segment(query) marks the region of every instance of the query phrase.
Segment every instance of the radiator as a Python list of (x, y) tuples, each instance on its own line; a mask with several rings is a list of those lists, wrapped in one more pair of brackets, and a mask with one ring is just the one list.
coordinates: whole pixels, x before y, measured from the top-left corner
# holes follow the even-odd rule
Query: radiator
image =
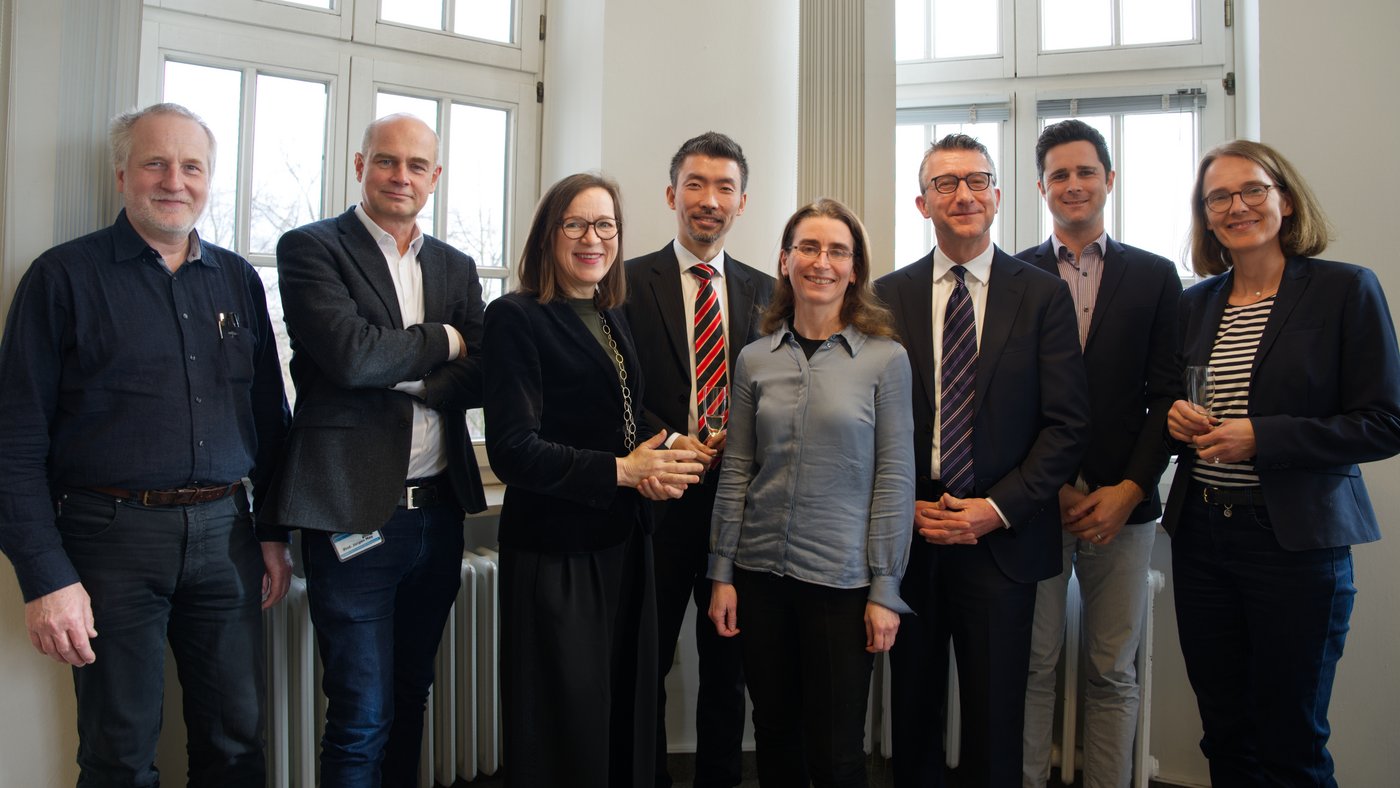
[[(1081, 704), (1079, 675), (1081, 632), (1081, 605), (1077, 577), (1072, 575), (1067, 593), (1065, 641), (1062, 652), (1064, 683), (1058, 699), (1061, 709), (1061, 729), (1052, 749), (1052, 762), (1058, 761), (1060, 781), (1069, 786), (1075, 780), (1075, 764), (1078, 753), (1078, 715)], [(1136, 662), (1141, 699), (1134, 753), (1133, 788), (1146, 788), (1158, 772), (1158, 762), (1149, 752), (1151, 726), (1153, 626), (1156, 595), (1164, 588), (1164, 576), (1160, 571), (1150, 570), (1145, 580), (1148, 586), (1148, 600)], [(948, 768), (957, 768), (960, 758), (961, 729), (960, 706), (955, 655), (950, 644), (944, 744)], [(885, 669), (880, 694), (882, 702), (881, 753), (886, 758), (893, 757), (890, 711), (891, 680), (889, 671)], [(886, 654), (883, 665), (889, 667)]]
[[(425, 711), (423, 745), (419, 784), (447, 786), (496, 773), (501, 763), (498, 639), (498, 554), (485, 548), (464, 555), (461, 568), (462, 585), (446, 625), (437, 658), (435, 683)], [(285, 601), (264, 615), (268, 685), (267, 778), (268, 788), (314, 788), (317, 784), (317, 758), (325, 714), (325, 699), (320, 689), (320, 668), (308, 609), (305, 580), (294, 577)]]

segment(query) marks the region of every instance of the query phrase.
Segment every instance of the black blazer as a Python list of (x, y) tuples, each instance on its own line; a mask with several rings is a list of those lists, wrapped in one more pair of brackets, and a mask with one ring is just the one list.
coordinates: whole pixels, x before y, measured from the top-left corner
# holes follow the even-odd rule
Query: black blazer
[[(1256, 466), (1276, 538), (1284, 549), (1301, 550), (1371, 542), (1380, 538), (1378, 523), (1357, 463), (1380, 460), (1400, 453), (1400, 351), (1385, 296), (1373, 271), (1358, 266), (1311, 258), (1289, 257), (1275, 301), (1256, 353), (1250, 379), (1249, 412), (1256, 439)], [(1232, 284), (1232, 273), (1224, 273), (1193, 286), (1182, 295), (1178, 365), (1207, 365)], [(1178, 473), (1170, 491), (1163, 524), (1170, 534), (1179, 522), (1195, 459), (1194, 451), (1181, 446)]]
[[(532, 294), (512, 293), (494, 299), (487, 310), (485, 324), (486, 367), (485, 390), (486, 446), (492, 469), (507, 486), (501, 514), (499, 537), (500, 545), (540, 552), (575, 552), (601, 549), (622, 543), (636, 526), (651, 529), (650, 510), (636, 489), (618, 487), (615, 459), (626, 455), (623, 396), (615, 365), (566, 301), (541, 304)], [(622, 308), (604, 312), (627, 371), (639, 443), (657, 432), (645, 420), (643, 382), (632, 337)]]
[[(1059, 488), (1073, 477), (1089, 436), (1089, 399), (1072, 302), (1065, 282), (997, 250), (993, 259), (978, 356), (973, 435), (975, 495), (993, 499), (1013, 526), (984, 536), (1002, 572), (1016, 582), (1036, 582), (1061, 572)], [(933, 252), (924, 258), (876, 281), (877, 292), (890, 307), (914, 370), (915, 469), (918, 479), (929, 479), (933, 432), (938, 403), (935, 396), (932, 312)]]
[[(689, 417), (692, 382), (691, 359), (693, 348), (685, 318), (679, 263), (671, 242), (658, 251), (626, 261), (628, 297), (626, 312), (633, 331), (639, 360), (646, 375), (647, 393), (645, 404), (654, 428), (686, 435)], [(775, 281), (772, 277), (738, 261), (726, 253), (723, 279), (727, 297), (727, 362), (731, 371), (741, 349), (761, 335), (759, 328), (761, 313), (771, 299)]]
[[(1175, 265), (1164, 257), (1108, 239), (1103, 261), (1101, 279), (1084, 351), (1091, 415), (1090, 439), (1079, 470), (1091, 488), (1114, 485), (1128, 478), (1140, 486), (1147, 495), (1128, 516), (1128, 523), (1152, 522), (1162, 514), (1158, 483), (1171, 453), (1160, 438), (1171, 405), (1179, 388), (1175, 359), (1177, 310), (1182, 289)], [(1021, 252), (1017, 257), (1059, 277), (1058, 260), (1051, 239)]]
[[(417, 258), (422, 269), (425, 323), (405, 327), (384, 256), (352, 208), (339, 216), (290, 230), (279, 240), (277, 253), (280, 291), (293, 352), (290, 368), (297, 395), (284, 461), (271, 493), (271, 520), (280, 525), (330, 531), (369, 532), (387, 523), (403, 493), (412, 444), (412, 397), (388, 388), (402, 381), (424, 380), (424, 403), (441, 413), (448, 472), (459, 503), (470, 513), (486, 508), (480, 476), (465, 424), (465, 409), (481, 406), (482, 298), (474, 260), (436, 239), (426, 236)], [(447, 362), (448, 342), (442, 324), (454, 325), (467, 343), (467, 358)]]

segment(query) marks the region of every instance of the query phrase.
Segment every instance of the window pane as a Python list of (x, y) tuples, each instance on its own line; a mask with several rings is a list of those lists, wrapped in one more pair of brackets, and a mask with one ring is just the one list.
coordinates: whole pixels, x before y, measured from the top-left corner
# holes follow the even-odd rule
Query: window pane
[(237, 190), (242, 84), (242, 72), (238, 70), (200, 66), (172, 61), (165, 61), (163, 101), (179, 103), (199, 115), (211, 127), (217, 144), (215, 166), (206, 209), (196, 227), (202, 239), (232, 249), (236, 247), (237, 233)]
[(284, 232), (323, 217), (323, 182), (325, 159), (328, 89), (325, 83), (263, 75), (258, 75), (254, 127), (251, 207), (250, 214), (250, 254), (274, 254), (278, 240)]
[(471, 256), (482, 266), (505, 267), (505, 222), (507, 137), (509, 115), (504, 110), (454, 103), (451, 109), (448, 167), (444, 174), (448, 185), (447, 225), (444, 240)]
[[(376, 118), (392, 114), (403, 113), (415, 116), (422, 120), (437, 133), (438, 129), (438, 102), (434, 100), (383, 92), (379, 92), (376, 97)], [(440, 237), (435, 226), (435, 214), (436, 192), (428, 198), (418, 217), (418, 223), (422, 233)]]
[[(1099, 131), (1104, 137), (1109, 147), (1110, 158), (1116, 171), (1118, 164), (1118, 153), (1116, 149), (1111, 115), (1101, 115), (1097, 116), (1076, 116), (1076, 118)], [(1041, 200), (1040, 239), (1048, 239), (1053, 229), (1053, 219), (1043, 198)], [(1114, 202), (1111, 195), (1105, 207), (1105, 230), (1111, 237), (1118, 238), (1114, 221)], [(1041, 130), (1052, 124), (1069, 119), (1068, 117), (1050, 117), (1041, 119)], [(1114, 189), (1118, 188), (1117, 181)]]
[[(1043, 51), (1112, 47), (1112, 29), (1113, 17), (1112, 0), (1041, 0), (1040, 17)], [(1133, 4), (1133, 0), (1124, 0), (1129, 4)]]
[(270, 266), (257, 266), (256, 270), (262, 279), (267, 297), (267, 304), (276, 342), (278, 355), (282, 371), (287, 399), (291, 405), (295, 405), (295, 391), (290, 374), (289, 366), (292, 355), (288, 333), (286, 328), (278, 281), (278, 268)]
[[(472, 440), (477, 442), (484, 441), (485, 437), (484, 422), (484, 411), (480, 409), (471, 409), (466, 411), (466, 419), (469, 435)], [(487, 304), (504, 293), (506, 280), (501, 278), (487, 277), (481, 277), (483, 303)]]
[(1120, 0), (1122, 20), (1122, 43), (1126, 45), (1195, 40), (1196, 35), (1195, 28), (1195, 11), (1196, 3), (1192, 0)]
[(1190, 219), (1189, 200), (1193, 183), (1196, 158), (1196, 114), (1188, 112), (1128, 115), (1123, 118), (1123, 148), (1116, 189), (1120, 191), (1125, 209), (1121, 240), (1177, 261), (1184, 274), (1190, 267), (1184, 264)]
[(512, 41), (511, 28), (514, 8), (511, 0), (455, 0), (453, 26), (453, 33), (507, 43)]
[(927, 18), (927, 0), (896, 0), (896, 61), (922, 60), (928, 58), (927, 45), (929, 29)]
[(444, 29), (443, 18), (443, 0), (380, 0), (380, 20), (431, 29), (440, 30)]
[[(1002, 122), (976, 123), (903, 124), (896, 127), (896, 242), (894, 266), (898, 268), (916, 261), (929, 252), (936, 243), (931, 221), (921, 215), (914, 203), (914, 197), (918, 196), (917, 178), (923, 157), (931, 143), (949, 134), (962, 133), (976, 138), (988, 148), (998, 173), (997, 189), (1001, 187), (1001, 172), (996, 163), (1001, 150)], [(992, 241), (1001, 244), (1001, 215), (999, 210), (991, 229)]]
[(315, 8), (330, 10), (332, 7), (332, 0), (279, 0), (280, 2), (307, 6)]
[(933, 18), (934, 58), (949, 58), (997, 55), (1000, 50), (1000, 0), (932, 0)]

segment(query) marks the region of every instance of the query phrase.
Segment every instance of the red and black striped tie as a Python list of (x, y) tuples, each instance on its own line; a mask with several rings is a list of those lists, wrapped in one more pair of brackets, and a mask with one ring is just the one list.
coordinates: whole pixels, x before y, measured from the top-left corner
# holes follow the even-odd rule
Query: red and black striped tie
[[(697, 412), (699, 421), (703, 426), (705, 411), (705, 392), (711, 388), (727, 386), (727, 372), (724, 349), (723, 323), (718, 298), (712, 282), (715, 270), (710, 264), (699, 263), (688, 270), (697, 277), (699, 286), (695, 302), (694, 333), (694, 347), (696, 378)], [(727, 398), (723, 421), (727, 424)]]

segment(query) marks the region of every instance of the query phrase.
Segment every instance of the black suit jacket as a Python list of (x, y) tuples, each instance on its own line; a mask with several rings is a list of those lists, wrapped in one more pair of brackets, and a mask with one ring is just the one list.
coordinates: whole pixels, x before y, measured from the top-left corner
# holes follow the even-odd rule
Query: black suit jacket
[[(1175, 265), (1167, 258), (1108, 239), (1103, 261), (1100, 284), (1083, 353), (1088, 381), (1091, 418), (1090, 440), (1079, 470), (1092, 489), (1132, 479), (1147, 495), (1128, 516), (1129, 524), (1153, 521), (1162, 514), (1157, 484), (1171, 454), (1160, 439), (1167, 414), (1179, 388), (1175, 360), (1177, 309), (1182, 289)], [(1058, 260), (1051, 239), (1018, 253), (1017, 257), (1059, 277)]]
[[(389, 387), (404, 381), (425, 381), (424, 403), (441, 412), (448, 472), (459, 502), (469, 513), (485, 509), (480, 476), (465, 425), (465, 409), (481, 406), (482, 298), (474, 260), (440, 241), (426, 236), (417, 258), (422, 270), (425, 323), (404, 327), (396, 292), (382, 253), (352, 208), (339, 216), (290, 230), (278, 242), (279, 285), (293, 352), (290, 368), (297, 395), (284, 461), (272, 491), (271, 518), (280, 525), (330, 531), (369, 532), (387, 523), (403, 493), (412, 448), (412, 397)], [(467, 342), (467, 358), (447, 362), (448, 342), (443, 324), (453, 325)]]
[[(1357, 266), (1311, 258), (1289, 257), (1275, 301), (1255, 355), (1250, 381), (1249, 412), (1256, 439), (1256, 466), (1276, 538), (1284, 549), (1300, 550), (1371, 542), (1380, 538), (1376, 517), (1357, 464), (1387, 458), (1400, 452), (1400, 351), (1385, 296), (1373, 271)], [(1180, 312), (1180, 365), (1207, 365), (1232, 284), (1231, 272), (1194, 285), (1183, 294)], [(1173, 533), (1181, 515), (1195, 458), (1195, 452), (1183, 446), (1163, 521), (1164, 528)]]
[[(625, 263), (628, 289), (627, 316), (634, 333), (639, 361), (646, 377), (647, 395), (645, 403), (654, 429), (687, 434), (692, 388), (691, 360), (693, 345), (685, 319), (681, 273), (672, 242), (657, 251), (630, 260)], [(733, 364), (743, 346), (760, 337), (759, 325), (762, 311), (771, 299), (775, 282), (772, 277), (738, 261), (726, 253), (722, 280), (726, 288), (727, 360), (732, 377)]]
[[(493, 300), (485, 316), (486, 372), (485, 390), (486, 444), (493, 472), (507, 485), (498, 536), (502, 546), (541, 552), (590, 552), (622, 543), (636, 526), (650, 529), (650, 510), (637, 490), (617, 486), (616, 458), (627, 455), (624, 431), (624, 399), (615, 364), (565, 300), (541, 304), (532, 294), (512, 293)], [(605, 312), (628, 375), (638, 443), (655, 434), (640, 404), (646, 397), (631, 334), (622, 308)]]
[[(1058, 490), (1076, 471), (1088, 436), (1089, 414), (1087, 386), (1072, 303), (1065, 283), (997, 249), (993, 258), (978, 355), (973, 431), (973, 455), (976, 496), (992, 498), (1013, 526), (984, 536), (1002, 573), (1016, 582), (1029, 583), (1050, 577), (1060, 572)], [(877, 291), (894, 313), (896, 328), (909, 354), (914, 372), (915, 471), (918, 479), (929, 479), (933, 432), (938, 405), (935, 395), (932, 312), (933, 252), (924, 258), (876, 281)]]

